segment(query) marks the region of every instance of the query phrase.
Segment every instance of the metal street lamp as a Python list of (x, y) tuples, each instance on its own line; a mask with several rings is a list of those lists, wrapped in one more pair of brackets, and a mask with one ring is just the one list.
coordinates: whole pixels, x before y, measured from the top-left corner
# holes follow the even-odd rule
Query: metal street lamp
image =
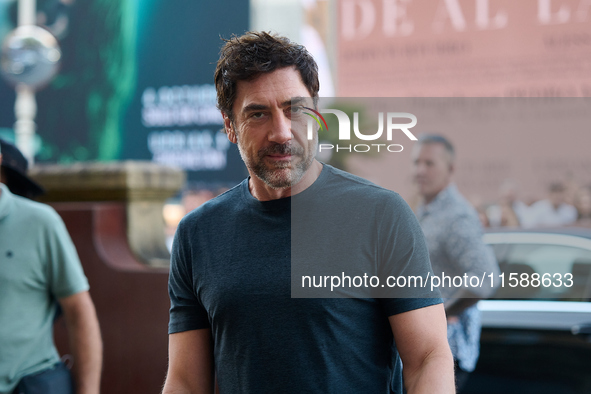
[(16, 144), (28, 160), (31, 167), (34, 163), (34, 139), (36, 127), (34, 119), (37, 111), (35, 92), (48, 84), (58, 72), (61, 53), (57, 40), (51, 33), (35, 24), (36, 7), (35, 0), (19, 0), (18, 21), (18, 27), (8, 34), (2, 45), (2, 54), (0, 58), (0, 72), (5, 79), (15, 87), (16, 93), (15, 111), (16, 121), (14, 125)]

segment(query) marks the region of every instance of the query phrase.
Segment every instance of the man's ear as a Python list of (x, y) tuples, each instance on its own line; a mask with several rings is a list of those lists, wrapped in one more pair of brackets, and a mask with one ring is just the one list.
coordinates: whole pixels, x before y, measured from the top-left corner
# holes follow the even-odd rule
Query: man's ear
[(222, 114), (224, 121), (224, 128), (230, 142), (237, 144), (237, 140), (236, 133), (233, 126), (232, 122), (228, 116), (224, 113), (222, 113)]

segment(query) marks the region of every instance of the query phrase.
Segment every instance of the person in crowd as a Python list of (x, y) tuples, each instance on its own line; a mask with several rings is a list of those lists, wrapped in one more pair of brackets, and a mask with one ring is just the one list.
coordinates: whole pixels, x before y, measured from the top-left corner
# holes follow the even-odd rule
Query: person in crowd
[(498, 203), (488, 207), (486, 211), (491, 227), (519, 227), (524, 221), (527, 215), (528, 210), (528, 206), (517, 198), (517, 184), (508, 179), (501, 184), (500, 191), (500, 195)]
[[(89, 287), (76, 251), (65, 226), (59, 215), (49, 206), (32, 201), (17, 194), (29, 197), (39, 195), (43, 189), (27, 176), (27, 161), (17, 147), (0, 139), (0, 322), (0, 394), (99, 394), (102, 357), (102, 344), (99, 326), (93, 303), (88, 291)], [(73, 357), (73, 382), (69, 369), (61, 361), (53, 341), (53, 325), (58, 303), (64, 316)]]
[[(459, 192), (451, 177), (455, 170), (455, 149), (446, 137), (438, 135), (425, 135), (420, 138), (413, 148), (411, 156), (413, 161), (413, 175), (422, 199), (416, 213), (426, 238), (434, 274), (441, 277), (444, 273), (450, 277), (467, 275), (480, 277), (490, 274), (497, 275), (500, 271), (493, 252), (482, 240), (483, 230), (476, 211), (471, 205)], [(465, 384), (469, 375), (475, 368), (479, 353), (479, 344), (481, 328), (480, 314), (475, 304), (480, 299), (490, 297), (494, 292), (494, 287), (485, 285), (481, 287), (464, 287), (456, 288), (452, 286), (442, 287), (441, 292), (444, 298), (448, 325), (447, 335), (453, 354), (456, 367), (456, 383), (459, 390)]]
[(574, 200), (577, 211), (577, 218), (576, 225), (588, 227), (591, 227), (591, 186), (587, 186), (579, 189), (576, 194)]
[(549, 191), (548, 198), (543, 200), (538, 201), (532, 204), (528, 209), (526, 218), (522, 224), (524, 228), (541, 227), (562, 226), (574, 223), (577, 219), (577, 209), (573, 206), (565, 202), (565, 197), (566, 189), (563, 183), (559, 182), (553, 182), (549, 187)]

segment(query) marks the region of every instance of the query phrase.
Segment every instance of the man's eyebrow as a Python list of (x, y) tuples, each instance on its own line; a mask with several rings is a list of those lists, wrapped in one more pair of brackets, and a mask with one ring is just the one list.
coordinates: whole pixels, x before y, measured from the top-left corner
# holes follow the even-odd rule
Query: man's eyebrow
[(305, 104), (306, 100), (307, 101), (312, 99), (308, 97), (293, 97), (292, 99), (283, 103), (284, 106), (296, 105)]
[(270, 107), (260, 104), (250, 104), (246, 106), (242, 109), (243, 114), (244, 113), (248, 113), (248, 112), (265, 110), (269, 108)]
[[(288, 107), (294, 105), (299, 105), (304, 103), (311, 98), (308, 97), (294, 97), (289, 100), (287, 100), (281, 103), (281, 107)], [(242, 109), (242, 113), (246, 113), (256, 111), (260, 111), (269, 109), (269, 107), (265, 105), (252, 103), (246, 106)]]

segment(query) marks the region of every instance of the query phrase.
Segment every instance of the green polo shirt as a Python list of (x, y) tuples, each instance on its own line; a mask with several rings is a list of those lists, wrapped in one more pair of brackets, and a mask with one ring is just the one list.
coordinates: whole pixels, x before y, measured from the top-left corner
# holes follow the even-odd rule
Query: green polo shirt
[(88, 282), (83, 272), (77, 253), (65, 226), (59, 215), (50, 207), (12, 194), (5, 185), (0, 184), (1, 191), (0, 198), (0, 394), (10, 393), (23, 376), (43, 370), (60, 360), (53, 342), (53, 323), (56, 307), (55, 300), (88, 290)]

